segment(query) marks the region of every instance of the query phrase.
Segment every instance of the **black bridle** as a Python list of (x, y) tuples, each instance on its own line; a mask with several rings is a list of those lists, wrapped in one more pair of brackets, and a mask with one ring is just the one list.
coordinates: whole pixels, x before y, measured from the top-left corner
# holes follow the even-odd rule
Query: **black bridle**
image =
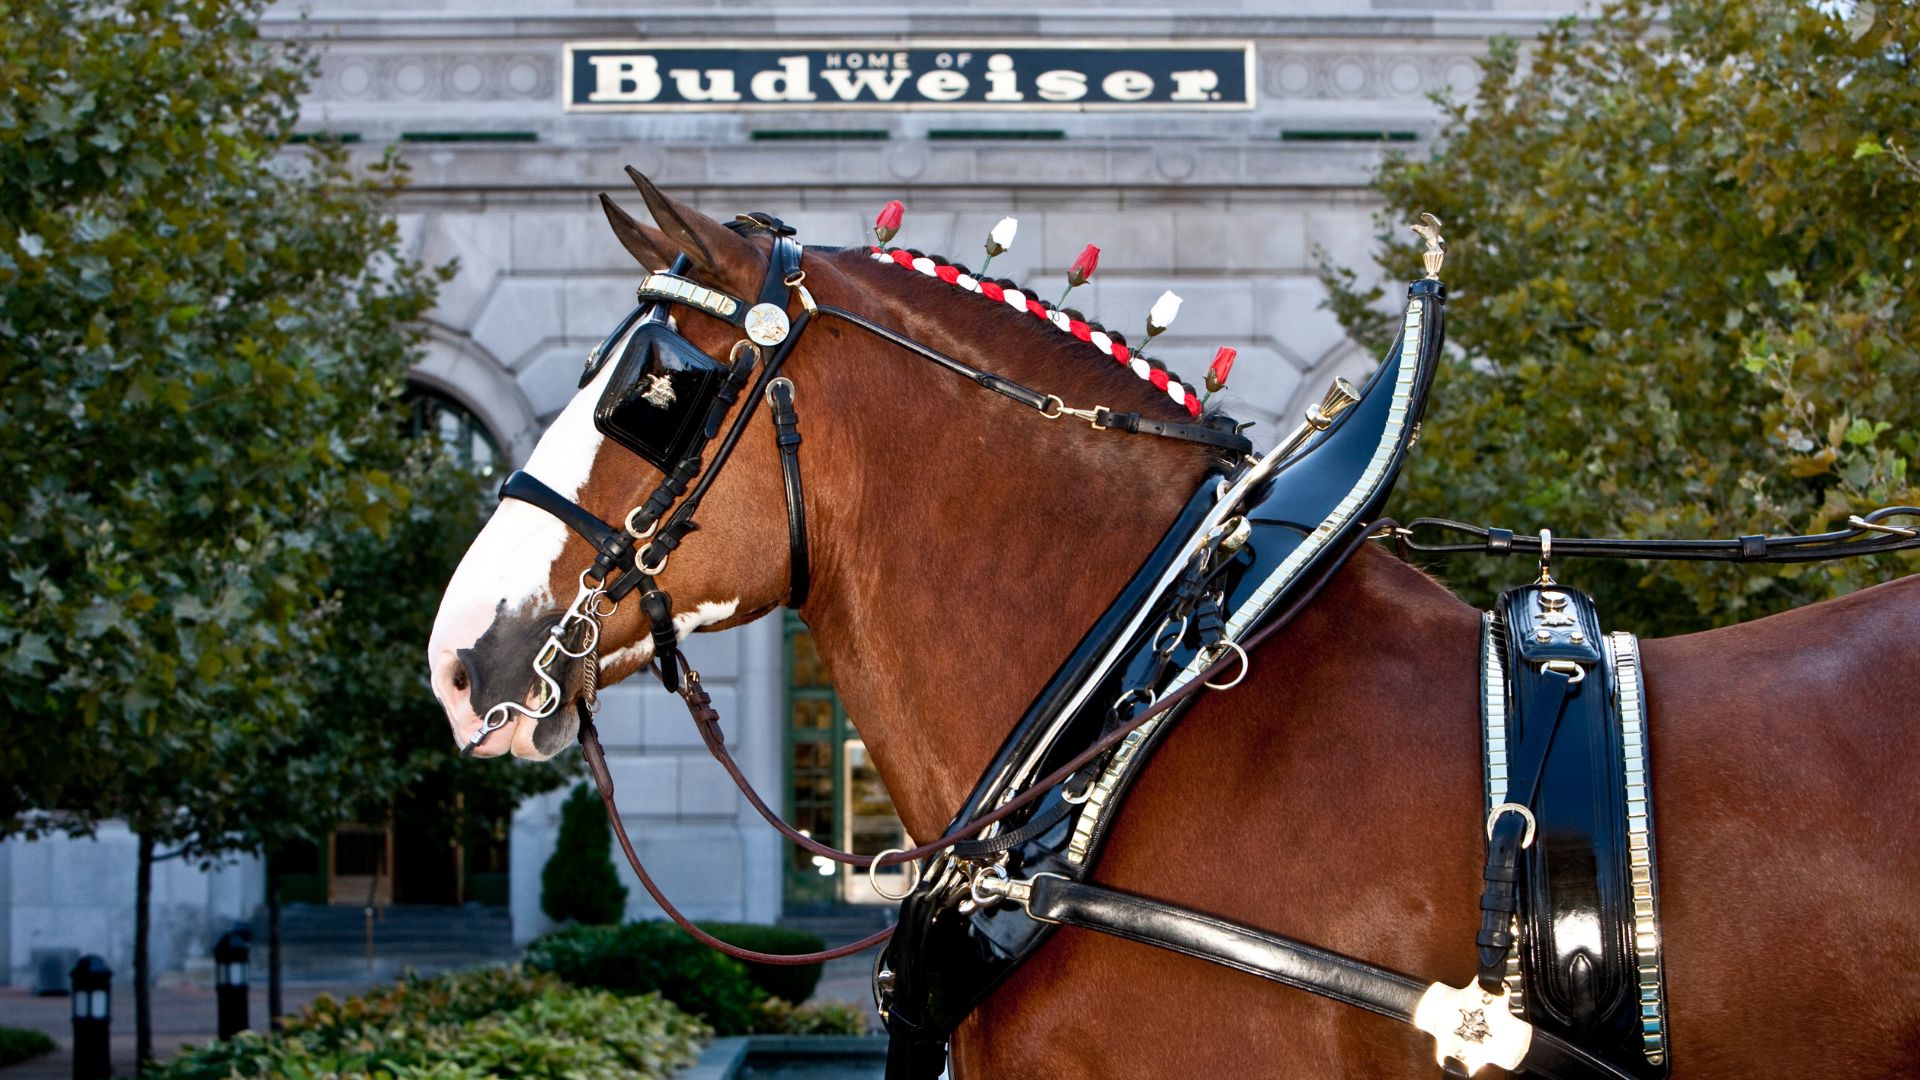
[[(650, 273), (636, 291), (636, 306), (589, 356), (580, 386), (589, 385), (607, 364), (618, 364), (593, 413), (598, 430), (662, 470), (663, 478), (643, 503), (631, 509), (620, 525), (610, 524), (523, 470), (510, 474), (499, 495), (527, 502), (557, 517), (595, 549), (595, 559), (581, 575), (581, 594), (551, 632), (553, 640), (534, 661), (534, 672), (546, 685), (545, 699), (531, 710), (510, 702), (494, 705), (462, 753), (470, 753), (515, 710), (542, 719), (558, 707), (561, 692), (546, 667), (560, 655), (588, 662), (587, 697), (596, 688), (599, 621), (635, 591), (651, 626), (654, 671), (669, 692), (679, 692), (685, 663), (680, 654), (670, 598), (656, 578), (690, 532), (703, 498), (734, 452), (762, 399), (770, 406), (781, 460), (789, 531), (789, 607), (799, 607), (808, 595), (811, 577), (798, 449), (801, 442), (793, 383), (779, 374), (804, 330), (817, 317), (836, 318), (1054, 420), (1066, 415), (1086, 420), (1093, 429), (1152, 435), (1206, 445), (1237, 459), (1252, 454), (1252, 445), (1230, 418), (1219, 415), (1194, 423), (1159, 420), (1100, 407), (1083, 410), (996, 374), (975, 368), (846, 309), (817, 304), (804, 286), (803, 249), (792, 229), (770, 215), (756, 212), (727, 224), (739, 234), (763, 229), (773, 237), (768, 267), (754, 305), (688, 278), (689, 260), (681, 254), (667, 271)], [(722, 364), (688, 341), (668, 316), (678, 306), (739, 326), (745, 334)], [(706, 465), (705, 452), (744, 391), (749, 398)], [(790, 319), (786, 305), (796, 297), (803, 309)]]

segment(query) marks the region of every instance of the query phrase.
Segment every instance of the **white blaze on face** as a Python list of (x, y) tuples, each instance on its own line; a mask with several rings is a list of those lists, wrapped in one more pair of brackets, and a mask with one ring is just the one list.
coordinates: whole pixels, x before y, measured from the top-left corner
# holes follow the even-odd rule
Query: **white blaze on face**
[[(480, 721), (465, 692), (455, 689), (452, 681), (459, 651), (473, 645), (500, 613), (510, 614), (556, 606), (549, 583), (553, 561), (562, 553), (569, 531), (558, 518), (529, 504), (504, 499), (459, 564), (445, 592), (427, 649), (433, 691), (446, 709), (457, 736), (465, 737)], [(588, 479), (603, 438), (593, 422), (592, 410), (617, 364), (609, 360), (591, 383), (579, 392), (544, 434), (524, 469), (563, 496), (577, 501), (579, 491)], [(630, 330), (609, 355), (617, 359), (634, 331)]]
[[(684, 641), (700, 627), (720, 622), (730, 617), (738, 610), (739, 597), (727, 601), (698, 603), (692, 611), (679, 613), (673, 616), (677, 640)], [(603, 665), (608, 680), (621, 678), (652, 660), (654, 652), (652, 637), (648, 633), (633, 644), (617, 650), (603, 658)]]

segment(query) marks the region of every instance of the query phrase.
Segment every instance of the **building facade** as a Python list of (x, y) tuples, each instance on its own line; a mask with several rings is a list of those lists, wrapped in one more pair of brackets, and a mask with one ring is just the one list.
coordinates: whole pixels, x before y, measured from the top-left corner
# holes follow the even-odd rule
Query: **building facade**
[[(397, 142), (413, 179), (395, 207), (412, 253), (428, 263), (458, 262), (433, 312), (416, 383), (464, 413), (509, 466), (525, 461), (544, 426), (570, 400), (583, 357), (628, 309), (639, 269), (607, 229), (594, 195), (604, 189), (639, 209), (621, 168), (632, 164), (673, 194), (717, 216), (764, 208), (797, 227), (803, 242), (860, 244), (879, 206), (897, 197), (909, 208), (898, 242), (978, 265), (987, 231), (1004, 215), (1019, 219), (1018, 239), (991, 270), (1051, 290), (1084, 244), (1102, 247), (1100, 271), (1073, 302), (1136, 339), (1153, 298), (1172, 288), (1186, 303), (1154, 354), (1195, 383), (1219, 344), (1240, 351), (1227, 406), (1265, 438), (1337, 375), (1359, 376), (1372, 365), (1322, 306), (1319, 261), (1372, 274), (1374, 167), (1389, 153), (1425, 154), (1441, 120), (1434, 93), (1470, 94), (1490, 35), (1528, 36), (1575, 6), (1562, 0), (1218, 0), (1178, 7), (1129, 1), (1056, 6), (844, 4), (828, 8), (750, 0), (635, 7), (598, 0), (555, 0), (535, 12), (493, 0), (311, 0), (270, 11), (269, 33), (311, 40), (321, 57), (302, 128), (346, 139), (369, 161)], [(661, 884), (694, 916), (756, 921), (874, 897), (865, 882), (784, 851), (706, 756), (682, 709), (659, 689), (636, 681), (604, 691), (603, 732), (632, 832)], [(803, 827), (867, 851), (896, 845), (882, 790), (796, 619), (773, 617), (690, 644), (749, 776)], [(103, 948), (72, 927), (25, 916), (36, 844), (0, 845), (0, 936), (18, 980), (33, 947)], [(558, 795), (531, 800), (512, 819), (508, 884), (516, 939), (543, 932), (538, 876), (557, 832)], [(208, 909), (203, 937), (184, 932), (164, 960), (178, 965), (206, 948), (226, 912)], [(653, 914), (652, 904), (630, 880), (630, 915)]]

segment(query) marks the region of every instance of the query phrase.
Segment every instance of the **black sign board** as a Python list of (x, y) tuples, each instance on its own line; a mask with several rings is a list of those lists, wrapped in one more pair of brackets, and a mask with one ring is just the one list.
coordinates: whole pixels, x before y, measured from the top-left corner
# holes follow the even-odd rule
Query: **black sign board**
[(1080, 45), (930, 44), (815, 42), (683, 45), (639, 42), (592, 42), (566, 45), (566, 108), (571, 111), (906, 109), (977, 110), (1010, 109), (1244, 109), (1253, 107), (1253, 50), (1250, 43), (1165, 43), (1109, 42)]

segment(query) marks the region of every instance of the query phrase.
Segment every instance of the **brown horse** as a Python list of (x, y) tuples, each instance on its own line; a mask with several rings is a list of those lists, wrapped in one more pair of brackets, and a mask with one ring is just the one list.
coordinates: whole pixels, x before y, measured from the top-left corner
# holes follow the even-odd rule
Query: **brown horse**
[[(1920, 740), (1909, 706), (1920, 678), (1920, 580), (1908, 579), (1749, 624), (1645, 645), (1675, 1076), (1914, 1076), (1920, 1072)], [(806, 331), (784, 370), (798, 390), (814, 585), (801, 611), (912, 835), (937, 836), (1029, 700), (1161, 536), (1207, 467), (1205, 448), (1049, 420), (834, 321)], [(1418, 570), (1374, 549), (1355, 557), (1306, 613), (1258, 651), (1242, 685), (1201, 697), (1147, 767), (1117, 821), (1096, 878), (1452, 985), (1472, 980), (1484, 842), (1477, 704), (1478, 613)], [(1433, 1076), (1431, 1041), (1408, 1026), (1174, 954), (1065, 927), (963, 1024), (953, 1041), (954, 1074), (962, 1077)], [(809, 250), (803, 263), (814, 296), (1067, 401), (1187, 419), (1167, 395), (1088, 345), (1003, 305), (851, 250)], [(428, 653), (434, 687), (462, 744), (492, 701), (529, 695), (531, 654), (592, 558), (588, 545), (538, 509), (505, 502), (451, 581)], [(787, 533), (775, 440), (757, 426), (713, 487), (695, 533), (661, 576), (681, 632), (723, 629), (770, 613), (788, 598)], [(589, 415), (604, 375), (570, 405), (541, 442), (527, 469), (605, 520), (617, 521), (658, 482), (659, 473), (596, 432)], [(623, 243), (649, 268), (687, 251), (700, 281), (740, 297), (758, 291), (768, 246), (671, 202), (657, 229), (616, 220)], [(630, 601), (609, 621), (598, 649), (610, 680), (634, 672), (652, 653), (644, 618)], [(513, 753), (547, 758), (572, 741), (570, 711), (512, 728)], [(678, 329), (712, 356), (726, 358), (739, 330), (689, 313)], [(505, 730), (481, 754), (508, 750)]]

